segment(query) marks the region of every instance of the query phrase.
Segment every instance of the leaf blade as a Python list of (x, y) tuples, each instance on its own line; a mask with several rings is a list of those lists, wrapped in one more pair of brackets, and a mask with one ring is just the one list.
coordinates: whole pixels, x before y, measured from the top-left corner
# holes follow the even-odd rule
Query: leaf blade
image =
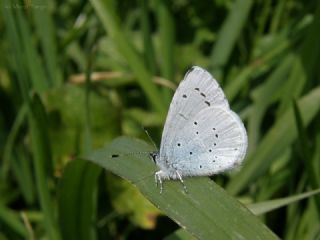
[[(123, 137), (115, 140), (108, 146), (98, 150), (88, 155), (84, 158), (97, 164), (128, 180), (132, 183), (156, 206), (171, 218), (197, 238), (204, 239), (208, 239), (213, 236), (219, 239), (241, 238), (248, 239), (278, 239), (274, 234), (242, 205), (231, 197), (227, 195), (225, 191), (208, 178), (191, 178), (185, 179), (185, 183), (188, 189), (189, 193), (185, 193), (179, 182), (175, 181), (168, 181), (164, 183), (164, 190), (162, 194), (159, 193), (159, 189), (155, 186), (154, 179), (155, 166), (147, 155), (153, 149), (144, 142)], [(141, 154), (131, 154), (138, 151), (145, 153), (146, 157)], [(119, 156), (113, 158), (111, 154)]]

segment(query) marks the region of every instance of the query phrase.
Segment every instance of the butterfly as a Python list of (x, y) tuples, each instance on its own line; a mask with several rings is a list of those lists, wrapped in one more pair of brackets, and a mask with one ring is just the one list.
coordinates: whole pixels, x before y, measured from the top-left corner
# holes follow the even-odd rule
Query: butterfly
[(180, 180), (186, 190), (183, 180), (184, 177), (201, 176), (209, 176), (230, 170), (240, 165), (244, 158), (246, 153), (248, 143), (246, 130), (239, 116), (230, 109), (229, 104), (222, 89), (214, 78), (205, 70), (197, 66), (193, 66), (186, 74), (184, 78), (179, 85), (173, 97), (165, 123), (161, 140), (160, 151), (150, 153), (150, 155), (160, 170), (155, 173), (156, 184), (160, 183), (160, 193), (163, 189), (162, 182), (169, 179)]

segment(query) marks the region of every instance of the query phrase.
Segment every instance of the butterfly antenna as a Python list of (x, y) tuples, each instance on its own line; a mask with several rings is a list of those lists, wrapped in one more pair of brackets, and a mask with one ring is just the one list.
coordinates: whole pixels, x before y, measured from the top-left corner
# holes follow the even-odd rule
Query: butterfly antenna
[(158, 149), (155, 143), (151, 137), (148, 131), (147, 132), (147, 128), (146, 130), (142, 125), (142, 128), (148, 137), (150, 141), (151, 141), (155, 148), (155, 149), (159, 150)]
[(150, 156), (151, 151), (143, 151), (139, 152), (125, 153), (121, 153), (117, 154), (119, 153), (112, 154), (108, 157), (112, 158), (118, 158), (127, 156), (142, 155), (149, 154)]

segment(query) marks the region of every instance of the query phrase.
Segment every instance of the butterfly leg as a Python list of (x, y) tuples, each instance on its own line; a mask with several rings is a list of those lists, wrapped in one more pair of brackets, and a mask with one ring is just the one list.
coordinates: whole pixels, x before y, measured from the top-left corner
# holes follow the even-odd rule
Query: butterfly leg
[(180, 181), (183, 186), (183, 188), (185, 192), (185, 193), (189, 193), (188, 192), (186, 185), (185, 185), (183, 180), (179, 172), (176, 170), (176, 173)]
[(155, 179), (156, 187), (158, 187), (158, 176), (157, 171), (154, 175)]
[(163, 187), (162, 180), (160, 175), (160, 171), (155, 173), (155, 180), (157, 188), (158, 186), (158, 182), (160, 185), (160, 195), (162, 193)]

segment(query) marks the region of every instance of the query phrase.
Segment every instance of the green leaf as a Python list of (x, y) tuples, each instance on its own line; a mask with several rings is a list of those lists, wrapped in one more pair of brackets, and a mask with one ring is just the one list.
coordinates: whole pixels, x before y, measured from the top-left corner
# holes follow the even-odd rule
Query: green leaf
[(59, 220), (61, 232), (63, 239), (67, 239), (71, 240), (75, 239), (80, 240), (85, 240), (94, 239), (93, 228), (92, 222), (95, 215), (95, 196), (98, 177), (102, 169), (86, 161), (71, 161), (66, 167), (62, 178), (60, 184), (58, 203), (59, 203)]
[(210, 239), (213, 235), (217, 239), (278, 239), (275, 235), (248, 210), (207, 177), (199, 178), (191, 178), (185, 179), (185, 183), (188, 189), (188, 193), (185, 193), (179, 181), (168, 181), (164, 182), (164, 189), (161, 195), (154, 181), (155, 164), (150, 160), (148, 152), (154, 150), (143, 141), (122, 137), (115, 140), (109, 145), (93, 152), (84, 158), (91, 161), (124, 178), (135, 185), (141, 192), (148, 199), (168, 216), (197, 238), (202, 239)]
[(47, 127), (47, 121), (45, 111), (40, 99), (37, 94), (35, 95), (28, 110), (30, 130), (32, 145), (32, 149), (35, 173), (36, 182), (39, 200), (44, 216), (44, 226), (50, 239), (55, 240), (60, 240), (60, 233), (58, 229), (56, 220), (54, 216), (54, 212), (53, 201), (50, 196), (48, 180), (50, 177), (49, 173), (52, 168), (52, 160)]
[(308, 78), (310, 79), (314, 78), (316, 72), (314, 70), (318, 64), (319, 60), (320, 47), (318, 43), (319, 43), (320, 39), (320, 34), (318, 30), (320, 27), (320, 6), (318, 3), (315, 13), (314, 20), (310, 26), (308, 27), (306, 35), (301, 45), (297, 56), (292, 67), (291, 71), (285, 86), (281, 103), (277, 113), (280, 113), (289, 107), (291, 104), (292, 99), (296, 98), (300, 96), (306, 83), (307, 83)]
[(141, 13), (140, 16), (141, 28), (144, 45), (144, 57), (145, 63), (148, 67), (153, 75), (154, 73), (155, 75), (156, 68), (156, 64), (155, 57), (154, 48), (152, 40), (151, 26), (152, 24), (150, 20), (149, 13), (149, 4), (150, 4), (148, 0), (139, 0), (140, 9)]
[(211, 64), (212, 68), (211, 69), (217, 79), (221, 79), (223, 69), (228, 61), (238, 38), (247, 19), (249, 14), (249, 12), (253, 2), (252, 0), (236, 0), (227, 18), (224, 22), (222, 27), (218, 35), (218, 38), (214, 46), (211, 56)]
[(108, 187), (109, 196), (112, 204), (119, 214), (126, 214), (131, 222), (135, 225), (145, 229), (154, 229), (156, 225), (156, 220), (161, 211), (156, 208), (146, 199), (143, 196), (135, 187), (128, 182), (112, 174), (108, 174), (106, 183)]
[(59, 35), (57, 30), (53, 19), (53, 15), (51, 12), (51, 5), (50, 7), (51, 2), (47, 0), (33, 0), (32, 2), (33, 6), (38, 6), (32, 8), (32, 13), (35, 25), (35, 29), (39, 37), (41, 48), (43, 55), (44, 67), (46, 68), (51, 85), (56, 87), (61, 85), (63, 81), (63, 76), (60, 67), (58, 63), (59, 59), (59, 53), (57, 47), (57, 40), (56, 35)]
[(195, 238), (189, 233), (185, 230), (181, 228), (177, 230), (176, 231), (165, 238), (163, 239), (166, 240), (193, 240), (197, 238)]
[(278, 100), (281, 95), (283, 87), (279, 87), (279, 82), (283, 81), (287, 76), (292, 64), (294, 57), (289, 54), (283, 60), (269, 76), (264, 82), (254, 89), (251, 93), (252, 98), (254, 102), (251, 106), (252, 108), (249, 116), (247, 125), (249, 146), (248, 153), (249, 153), (255, 150), (261, 136), (261, 132), (260, 131), (262, 122), (269, 106), (277, 100)]
[[(297, 105), (296, 101), (293, 101), (293, 108), (296, 121), (296, 125), (298, 134), (298, 142), (300, 149), (301, 159), (303, 159), (303, 163), (305, 167), (306, 173), (307, 176), (309, 181), (312, 188), (317, 188), (319, 185), (317, 173), (317, 169), (314, 168), (313, 163), (313, 158), (309, 140), (307, 132), (307, 129), (302, 126), (304, 126), (302, 118), (300, 109)], [(318, 211), (320, 214), (320, 197), (316, 196), (316, 200), (315, 202), (318, 209), (317, 213)]]
[[(265, 136), (254, 153), (249, 156), (247, 160), (245, 160), (244, 165), (240, 172), (229, 182), (227, 190), (233, 194), (240, 192), (244, 188), (251, 182), (255, 181), (260, 176), (266, 172), (278, 155), (279, 156), (297, 137), (297, 132), (295, 125), (294, 117), (292, 108), (289, 108), (278, 120)], [(306, 127), (318, 112), (320, 108), (319, 101), (320, 103), (320, 87), (313, 89), (310, 93), (303, 97), (298, 101), (298, 105), (301, 110), (301, 115), (303, 118), (304, 124)]]
[[(161, 63), (161, 72), (163, 77), (172, 81), (174, 77), (174, 68), (175, 50), (174, 52), (175, 44), (175, 34), (174, 17), (170, 10), (170, 6), (172, 5), (171, 1), (165, 0), (156, 0), (156, 10), (155, 12), (157, 16), (159, 27), (160, 52), (161, 56), (160, 55)], [(163, 90), (164, 102), (170, 103), (171, 96), (171, 92), (165, 87)]]
[(27, 233), (26, 229), (19, 218), (19, 216), (12, 210), (3, 205), (3, 204), (0, 200), (0, 219), (1, 225), (4, 224), (5, 224), (6, 227), (9, 228), (25, 239), (27, 238)]
[(14, 146), (14, 144), (18, 135), (19, 131), (23, 124), (25, 120), (27, 111), (26, 105), (24, 104), (20, 108), (12, 127), (8, 135), (8, 139), (4, 147), (3, 159), (1, 171), (1, 178), (6, 179), (7, 177), (10, 166), (11, 156), (13, 152)]
[(259, 215), (270, 212), (271, 211), (290, 204), (304, 199), (320, 193), (320, 188), (316, 190), (310, 191), (305, 193), (297, 194), (297, 195), (284, 198), (271, 200), (258, 203), (255, 203), (247, 205), (247, 206), (255, 215)]
[(158, 90), (152, 82), (151, 79), (152, 76), (145, 66), (143, 60), (137, 52), (130, 41), (122, 31), (118, 18), (114, 11), (113, 1), (109, 0), (105, 1), (95, 0), (90, 1), (93, 6), (105, 29), (108, 33), (115, 44), (118, 50), (121, 54), (126, 59), (129, 66), (137, 78), (138, 82), (153, 105), (159, 112), (164, 113), (165, 111), (165, 105), (158, 99), (161, 99), (161, 96)]
[(34, 90), (41, 93), (48, 89), (49, 82), (46, 76), (37, 51), (37, 46), (33, 42), (32, 34), (30, 28), (29, 23), (24, 15), (19, 11), (17, 11), (17, 24), (20, 28), (21, 35), (22, 39), (21, 43), (24, 50), (24, 56), (25, 58), (24, 63), (26, 64), (33, 87)]

